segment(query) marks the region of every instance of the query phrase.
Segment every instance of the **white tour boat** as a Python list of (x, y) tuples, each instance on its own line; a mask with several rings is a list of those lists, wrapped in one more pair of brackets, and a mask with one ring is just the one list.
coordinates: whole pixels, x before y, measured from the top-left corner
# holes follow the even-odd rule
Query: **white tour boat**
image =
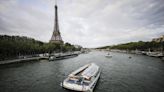
[(74, 91), (93, 92), (94, 87), (95, 87), (98, 80), (100, 76), (100, 71), (99, 66), (95, 65), (97, 64), (92, 63), (90, 64), (88, 64), (71, 73), (61, 84), (61, 86), (67, 89), (74, 90)]
[(109, 52), (105, 57), (110, 58), (112, 58), (112, 54), (111, 56)]

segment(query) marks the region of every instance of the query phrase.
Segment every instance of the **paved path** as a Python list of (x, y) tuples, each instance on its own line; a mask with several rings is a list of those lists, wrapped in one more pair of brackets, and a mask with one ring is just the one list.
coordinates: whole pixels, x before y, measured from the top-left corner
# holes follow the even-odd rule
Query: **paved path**
[(48, 59), (48, 57), (31, 57), (33, 58), (28, 58), (18, 59), (10, 60), (0, 61), (0, 65), (14, 63), (25, 62), (26, 61), (37, 60), (44, 59)]

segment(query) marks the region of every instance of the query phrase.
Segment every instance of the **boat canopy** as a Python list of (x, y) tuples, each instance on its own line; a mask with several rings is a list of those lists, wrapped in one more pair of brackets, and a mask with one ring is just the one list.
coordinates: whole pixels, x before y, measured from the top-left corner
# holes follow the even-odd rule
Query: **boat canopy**
[(91, 64), (88, 64), (86, 65), (82, 67), (81, 67), (75, 71), (70, 74), (69, 77), (75, 77), (75, 75), (89, 66)]
[(88, 68), (83, 71), (81, 75), (85, 78), (88, 79), (95, 75), (98, 71), (99, 68), (96, 64), (92, 63)]

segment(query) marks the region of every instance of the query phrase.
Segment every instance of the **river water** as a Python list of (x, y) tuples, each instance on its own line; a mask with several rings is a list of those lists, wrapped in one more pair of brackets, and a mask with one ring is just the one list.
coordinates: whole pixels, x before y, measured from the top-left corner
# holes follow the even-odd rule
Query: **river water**
[[(114, 56), (111, 58), (107, 58), (104, 56), (108, 53), (106, 52), (93, 51), (88, 54), (82, 54), (77, 57), (61, 60), (56, 61), (52, 61), (50, 62), (46, 60), (42, 60), (38, 62), (32, 62), (15, 64), (7, 65), (1, 65), (0, 68), (0, 92), (72, 92), (68, 90), (66, 90), (60, 86), (61, 81), (62, 81), (73, 71), (86, 64), (93, 62), (100, 66), (101, 70), (101, 75), (96, 87), (95, 88), (94, 92), (164, 92), (164, 63), (160, 59), (146, 56), (142, 55), (127, 54), (121, 53), (110, 53)], [(130, 60), (129, 56), (133, 57)]]

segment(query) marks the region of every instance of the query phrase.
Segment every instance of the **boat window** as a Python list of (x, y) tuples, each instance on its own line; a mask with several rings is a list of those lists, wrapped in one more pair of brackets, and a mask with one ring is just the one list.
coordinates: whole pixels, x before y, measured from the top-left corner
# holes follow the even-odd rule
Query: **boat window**
[(99, 69), (98, 72), (95, 74), (95, 78), (99, 73)]
[(73, 83), (75, 83), (77, 81), (70, 79), (66, 82)]
[(90, 84), (87, 82), (83, 82), (83, 85), (88, 86)]
[(77, 84), (79, 84), (79, 85), (83, 84), (84, 80), (84, 79), (85, 78), (81, 77), (77, 80)]
[(87, 79), (88, 79), (95, 75), (95, 74), (98, 70), (99, 69), (98, 66), (97, 66), (94, 64), (93, 64), (85, 70), (81, 75)]

